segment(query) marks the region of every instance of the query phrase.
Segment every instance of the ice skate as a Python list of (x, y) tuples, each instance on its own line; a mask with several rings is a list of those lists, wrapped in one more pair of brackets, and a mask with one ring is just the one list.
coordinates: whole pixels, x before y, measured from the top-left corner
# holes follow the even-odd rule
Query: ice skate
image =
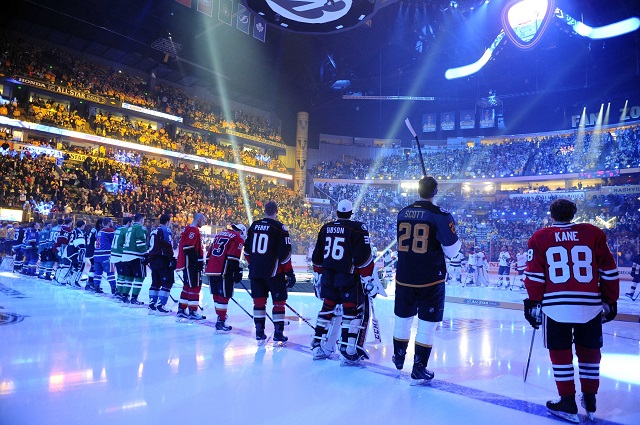
[(284, 328), (284, 323), (276, 323), (275, 326), (275, 331), (273, 336), (274, 346), (281, 346), (285, 345), (288, 340), (288, 337), (283, 334)]
[(323, 360), (329, 358), (332, 353), (326, 351), (322, 348), (320, 344), (315, 345), (317, 346), (312, 346), (313, 361), (314, 360)]
[(179, 308), (176, 314), (176, 322), (184, 323), (189, 321), (189, 315), (184, 308)]
[(398, 370), (402, 370), (405, 361), (406, 355), (406, 350), (399, 350), (398, 352), (394, 353), (392, 357), (392, 361)]
[(123, 308), (124, 307), (129, 307), (130, 300), (129, 295), (122, 295), (121, 300)]
[(256, 327), (256, 340), (258, 344), (258, 346), (262, 346), (266, 344), (267, 343), (269, 338), (267, 336), (264, 331), (264, 326), (257, 324)]
[(579, 423), (580, 421), (577, 413), (578, 411), (574, 396), (563, 396), (560, 400), (554, 401), (547, 401), (546, 405), (548, 412), (554, 415), (573, 423)]
[(201, 322), (205, 320), (206, 320), (206, 316), (200, 314), (196, 311), (191, 311), (193, 310), (189, 311), (188, 320), (191, 322)]
[(156, 306), (155, 314), (158, 316), (162, 316), (169, 315), (172, 313), (171, 310), (166, 309), (165, 306), (166, 305), (160, 304)]
[(130, 299), (129, 306), (129, 307), (134, 308), (140, 308), (144, 307), (144, 302), (139, 301), (137, 298), (138, 297), (133, 297)]
[(219, 315), (218, 317), (215, 325), (216, 333), (221, 334), (225, 334), (231, 332), (232, 328), (232, 326), (230, 326), (226, 325), (225, 320), (220, 319)]
[(155, 304), (151, 303), (148, 306), (148, 315), (155, 315), (156, 313), (156, 308)]
[(428, 384), (433, 380), (435, 373), (426, 368), (424, 359), (416, 355), (414, 358), (414, 363), (412, 371), (411, 376), (412, 381), (410, 385), (413, 386), (423, 386)]
[(581, 397), (581, 405), (586, 411), (588, 417), (592, 422), (594, 419), (594, 414), (596, 410), (596, 395), (592, 393), (583, 393)]

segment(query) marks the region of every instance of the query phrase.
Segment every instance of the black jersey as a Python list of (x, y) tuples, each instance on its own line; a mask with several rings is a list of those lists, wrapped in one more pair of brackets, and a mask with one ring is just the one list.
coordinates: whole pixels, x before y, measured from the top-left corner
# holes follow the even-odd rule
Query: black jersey
[(369, 235), (366, 225), (361, 222), (344, 219), (340, 219), (327, 223), (320, 230), (312, 257), (314, 271), (320, 272), (325, 269), (344, 274), (362, 274), (369, 277), (373, 268), (373, 261)]
[(244, 250), (249, 266), (249, 278), (266, 278), (275, 276), (292, 270), (291, 257), (291, 246), (289, 233), (287, 227), (274, 219), (264, 218), (253, 222), (248, 231), (247, 237)]
[(429, 202), (420, 200), (404, 208), (398, 213), (397, 230), (398, 258), (396, 268), (396, 280), (398, 285), (417, 287), (424, 287), (444, 282), (446, 271), (446, 266), (444, 256), (445, 250), (449, 257), (458, 252), (460, 245), (456, 233), (454, 220), (450, 213)]
[(92, 259), (94, 256), (96, 238), (97, 238), (98, 229), (94, 226), (90, 231), (87, 239), (85, 259)]

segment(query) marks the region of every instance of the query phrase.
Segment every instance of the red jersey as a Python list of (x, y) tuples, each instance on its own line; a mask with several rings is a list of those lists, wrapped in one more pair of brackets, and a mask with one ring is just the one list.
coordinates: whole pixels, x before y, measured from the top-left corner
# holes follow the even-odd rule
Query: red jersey
[(191, 225), (187, 225), (181, 235), (178, 251), (177, 270), (182, 270), (188, 267), (194, 267), (197, 262), (204, 262), (203, 254), (203, 250), (200, 231), (198, 227)]
[(53, 247), (54, 252), (58, 247), (65, 246), (69, 244), (69, 238), (71, 234), (72, 230), (71, 226), (67, 225), (62, 225), (60, 229), (60, 232), (56, 241)]
[(554, 224), (556, 225), (536, 231), (528, 242), (527, 263), (524, 282), (530, 299), (536, 301), (542, 301), (542, 311), (556, 322), (571, 323), (585, 323), (592, 319), (602, 311), (602, 302), (610, 304), (618, 300), (619, 294), (619, 281), (617, 267), (613, 256), (606, 243), (606, 236), (602, 230), (590, 224), (585, 223), (575, 224)]
[(240, 270), (239, 263), (243, 247), (243, 240), (239, 231), (225, 230), (215, 236), (209, 248), (206, 256), (207, 260), (205, 271), (205, 275), (220, 276), (229, 276)]

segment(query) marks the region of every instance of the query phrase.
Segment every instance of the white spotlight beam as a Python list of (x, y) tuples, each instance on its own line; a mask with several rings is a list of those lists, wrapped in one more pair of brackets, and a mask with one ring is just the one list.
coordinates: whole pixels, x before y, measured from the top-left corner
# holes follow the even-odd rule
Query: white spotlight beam
[(632, 17), (615, 23), (599, 27), (592, 27), (587, 25), (582, 22), (578, 21), (558, 8), (555, 10), (555, 16), (563, 21), (572, 28), (577, 34), (587, 38), (596, 39), (604, 39), (611, 38), (627, 34), (635, 31), (640, 28), (640, 19), (636, 17)]
[(448, 69), (445, 73), (445, 78), (449, 80), (468, 76), (478, 72), (486, 65), (491, 58), (494, 51), (505, 36), (504, 30), (501, 30), (491, 46), (487, 49), (479, 60), (471, 64), (460, 67)]

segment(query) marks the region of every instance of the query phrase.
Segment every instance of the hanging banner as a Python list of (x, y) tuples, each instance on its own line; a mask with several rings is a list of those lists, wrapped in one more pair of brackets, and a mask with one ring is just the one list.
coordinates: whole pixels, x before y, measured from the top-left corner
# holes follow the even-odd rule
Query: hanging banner
[(220, 21), (232, 27), (232, 14), (233, 0), (220, 0), (219, 5), (219, 13), (218, 17)]
[(249, 34), (250, 30), (250, 14), (246, 7), (238, 2), (237, 11), (236, 28), (240, 30), (246, 34)]
[(296, 160), (294, 172), (294, 191), (304, 197), (306, 186), (306, 179), (308, 143), (308, 134), (309, 114), (306, 112), (299, 112), (297, 116), (296, 141)]
[(213, 11), (213, 0), (198, 0), (197, 10), (202, 13), (210, 17), (212, 17)]
[(459, 128), (462, 129), (473, 129), (475, 126), (475, 111), (473, 110), (464, 110), (460, 112), (460, 121)]
[(253, 37), (263, 42), (265, 42), (266, 38), (266, 21), (261, 17), (257, 15), (254, 15)]

